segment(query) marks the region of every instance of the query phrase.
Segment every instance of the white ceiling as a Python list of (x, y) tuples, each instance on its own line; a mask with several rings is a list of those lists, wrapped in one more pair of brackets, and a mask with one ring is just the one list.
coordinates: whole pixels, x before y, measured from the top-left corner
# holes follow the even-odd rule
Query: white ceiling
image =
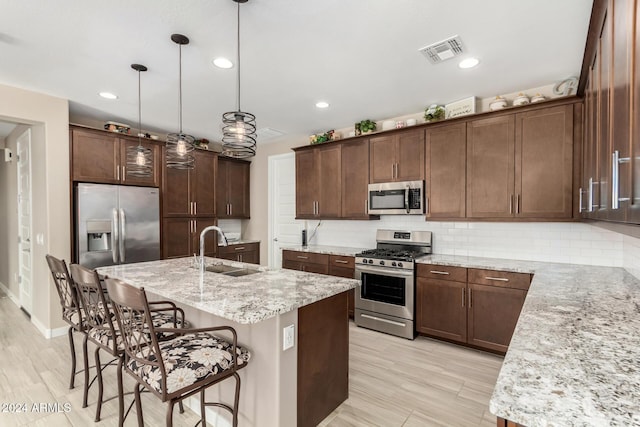
[[(416, 112), (433, 103), (446, 103), (470, 96), (487, 97), (550, 84), (571, 76), (579, 76), (592, 4), (589, 0), (448, 0), (251, 0), (241, 6), (242, 46), (242, 109), (256, 115), (258, 128), (268, 127), (299, 136), (346, 126), (366, 118), (377, 120)], [(178, 47), (170, 39), (171, 33), (182, 33), (192, 40), (183, 50), (183, 78), (184, 132), (219, 141), (221, 113), (235, 109), (235, 69), (223, 70), (210, 65), (213, 57), (224, 56), (235, 59), (236, 4), (231, 0), (125, 0), (100, 1), (74, 0), (0, 0), (0, 83), (69, 99), (71, 114), (95, 119), (120, 121), (137, 125), (137, 76), (129, 64), (142, 63), (150, 69), (142, 75), (142, 128), (158, 131), (178, 131)], [(461, 37), (466, 52), (464, 56), (432, 66), (417, 49), (457, 34)], [(473, 55), (481, 60), (479, 67), (465, 71), (456, 67), (459, 59)], [(102, 90), (119, 94), (117, 101), (104, 100), (96, 95)], [(314, 104), (321, 99), (331, 103), (330, 109), (318, 110)]]

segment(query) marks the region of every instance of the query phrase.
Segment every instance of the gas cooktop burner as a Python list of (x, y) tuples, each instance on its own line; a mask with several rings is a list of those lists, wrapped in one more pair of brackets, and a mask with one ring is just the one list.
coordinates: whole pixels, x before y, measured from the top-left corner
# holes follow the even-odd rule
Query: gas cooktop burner
[(411, 262), (416, 258), (425, 255), (425, 253), (417, 250), (415, 251), (408, 250), (390, 249), (369, 249), (371, 250), (366, 250), (358, 254), (357, 256), (362, 257), (366, 257), (380, 259), (385, 259), (399, 261)]

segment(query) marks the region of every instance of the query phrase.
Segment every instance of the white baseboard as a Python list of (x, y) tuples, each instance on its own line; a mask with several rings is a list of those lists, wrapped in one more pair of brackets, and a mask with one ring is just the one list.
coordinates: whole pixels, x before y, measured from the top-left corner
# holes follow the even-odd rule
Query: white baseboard
[(31, 321), (45, 338), (49, 339), (61, 336), (67, 334), (68, 330), (68, 326), (52, 329), (47, 328), (36, 318), (32, 314)]
[(2, 290), (11, 300), (16, 306), (20, 307), (20, 303), (18, 297), (13, 294), (9, 289), (7, 286), (5, 286), (1, 281), (0, 284), (0, 290)]
[[(232, 427), (231, 421), (228, 419), (222, 416), (212, 408), (205, 408), (206, 415), (207, 421), (207, 425), (212, 425), (218, 427)], [(192, 396), (188, 398), (183, 401), (185, 406), (190, 409), (198, 415), (200, 415), (200, 398), (198, 393), (197, 397)], [(227, 410), (221, 409), (226, 413), (224, 414), (229, 414)]]

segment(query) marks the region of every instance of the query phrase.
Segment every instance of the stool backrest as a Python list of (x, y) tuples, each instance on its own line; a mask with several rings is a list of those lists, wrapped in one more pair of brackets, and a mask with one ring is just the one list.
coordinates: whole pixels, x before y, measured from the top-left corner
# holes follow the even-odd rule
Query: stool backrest
[(148, 301), (143, 287), (139, 289), (120, 280), (107, 278), (105, 281), (107, 289), (123, 340), (125, 351), (128, 357), (142, 364), (160, 367), (163, 385), (162, 389), (166, 391), (166, 372), (159, 347), (158, 340), (153, 323)]
[(84, 323), (83, 315), (76, 288), (74, 283), (69, 274), (65, 261), (47, 254), (46, 259), (54, 281), (62, 309), (62, 316), (65, 321), (81, 329)]
[(98, 273), (94, 270), (89, 269), (77, 264), (71, 264), (70, 267), (72, 279), (75, 283), (80, 302), (84, 310), (88, 327), (100, 330), (108, 330), (113, 338), (113, 354), (116, 354), (118, 350), (118, 342), (117, 338), (118, 334), (115, 328), (115, 321), (112, 317), (110, 305), (105, 296)]

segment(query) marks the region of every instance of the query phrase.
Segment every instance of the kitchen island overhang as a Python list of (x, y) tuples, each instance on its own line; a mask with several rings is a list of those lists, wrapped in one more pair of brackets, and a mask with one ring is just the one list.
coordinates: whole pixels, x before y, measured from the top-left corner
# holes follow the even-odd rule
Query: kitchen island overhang
[[(144, 287), (151, 299), (170, 299), (183, 308), (191, 325), (196, 327), (230, 325), (236, 329), (239, 343), (250, 349), (252, 356), (250, 364), (239, 373), (242, 381), (239, 424), (243, 426), (291, 426), (315, 425), (348, 397), (348, 305), (347, 292), (357, 286), (357, 280), (289, 270), (273, 270), (263, 267), (213, 258), (205, 258), (205, 266), (217, 265), (257, 271), (252, 274), (237, 277), (206, 271), (202, 274), (190, 257), (98, 268), (101, 275), (120, 279), (136, 287)], [(233, 387), (229, 384), (220, 384), (207, 391), (208, 398), (229, 401), (233, 395)], [(227, 414), (208, 408), (206, 417), (217, 425), (231, 425)], [(294, 324), (296, 334), (293, 347), (283, 351), (283, 328)], [(197, 413), (199, 407), (195, 401), (190, 405)]]

